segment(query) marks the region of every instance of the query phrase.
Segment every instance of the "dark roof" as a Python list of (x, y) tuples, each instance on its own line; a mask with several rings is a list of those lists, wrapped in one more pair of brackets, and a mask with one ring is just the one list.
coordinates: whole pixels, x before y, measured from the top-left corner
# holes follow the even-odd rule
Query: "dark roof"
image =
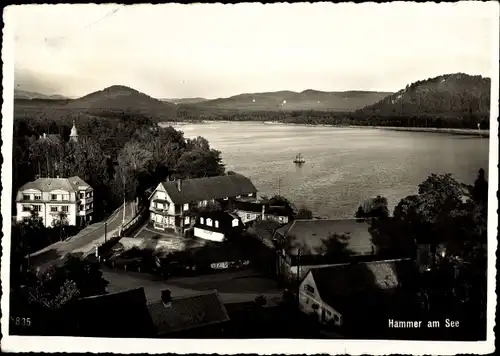
[(334, 234), (345, 237), (346, 249), (353, 255), (368, 255), (373, 253), (372, 246), (370, 230), (368, 222), (359, 222), (355, 219), (348, 219), (346, 220), (296, 220), (276, 230), (275, 235), (276, 237), (285, 239), (285, 250), (291, 254), (297, 254), (293, 250), (295, 247), (300, 248), (303, 255), (319, 255), (324, 253), (325, 242)]
[(146, 305), (147, 301), (145, 295), (143, 287), (139, 288), (111, 294), (83, 298), (78, 301), (76, 312), (80, 336), (95, 337), (147, 337), (155, 334), (154, 328), (147, 311)]
[(352, 304), (353, 298), (362, 295), (372, 295), (377, 292), (394, 290), (400, 284), (400, 273), (402, 267), (409, 266), (411, 261), (407, 260), (394, 260), (390, 261), (378, 261), (374, 262), (346, 264), (322, 268), (314, 268), (309, 271), (313, 277), (320, 296), (322, 300), (334, 308), (344, 309)]
[(293, 211), (291, 208), (284, 206), (270, 206), (266, 208), (265, 214), (275, 215), (280, 216), (291, 216), (293, 215)]
[(259, 202), (252, 202), (236, 201), (234, 204), (235, 209), (242, 211), (260, 213), (262, 212), (262, 206), (266, 207), (265, 208), (264, 214), (283, 216), (293, 216), (293, 211), (290, 207), (282, 206), (270, 205), (265, 203)]
[[(244, 226), (241, 220), (237, 215), (227, 212), (217, 211), (212, 212), (205, 212), (199, 213), (196, 219), (195, 227), (211, 231), (216, 231), (227, 230), (232, 228), (232, 221), (237, 218), (238, 222), (238, 227), (240, 228)], [(213, 220), (219, 222), (218, 228), (215, 227), (214, 222), (212, 227), (205, 224), (200, 224), (200, 217), (202, 217), (205, 219), (209, 218)]]
[(237, 210), (249, 212), (261, 213), (262, 211), (262, 206), (265, 205), (261, 203), (249, 202), (239, 201), (235, 201), (234, 204), (235, 209)]
[(161, 335), (184, 330), (191, 329), (218, 323), (221, 323), (229, 320), (229, 316), (216, 291), (210, 291), (210, 292), (198, 295), (173, 298), (170, 306), (166, 307), (161, 300), (154, 302), (148, 303), (147, 306), (151, 319), (156, 330), (157, 335)]
[(55, 143), (60, 143), (62, 142), (62, 138), (60, 134), (46, 134), (45, 136), (41, 135), (39, 139), (47, 139)]
[(193, 202), (215, 199), (222, 199), (228, 197), (235, 197), (239, 195), (252, 194), (258, 192), (251, 180), (242, 175), (237, 174), (231, 175), (203, 178), (181, 180), (181, 192), (177, 188), (177, 182), (172, 181), (168, 182), (163, 182), (162, 185), (174, 204), (183, 204)]

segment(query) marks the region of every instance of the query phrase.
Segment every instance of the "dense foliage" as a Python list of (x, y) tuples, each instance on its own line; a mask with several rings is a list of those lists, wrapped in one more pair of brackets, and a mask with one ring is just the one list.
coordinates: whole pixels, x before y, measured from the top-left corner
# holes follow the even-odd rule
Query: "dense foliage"
[(392, 216), (387, 215), (387, 201), (381, 197), (374, 198), (359, 208), (355, 215), (357, 218), (370, 220), (372, 240), (381, 255), (390, 258), (405, 256), (415, 256), (422, 269), (412, 281), (414, 295), (417, 296), (423, 312), (433, 315), (445, 315), (451, 313), (471, 322), (484, 321), (486, 308), (487, 216), (488, 184), (485, 178), (484, 170), (481, 169), (473, 186), (466, 185), (456, 181), (450, 174), (439, 175), (433, 174), (418, 186), (418, 194), (403, 198), (395, 208)]
[(264, 122), (268, 121), (286, 123), (317, 125), (345, 126), (349, 125), (358, 126), (422, 127), (433, 128), (477, 129), (479, 123), (481, 129), (489, 129), (490, 79), (479, 76), (471, 76), (459, 73), (457, 74), (445, 75), (416, 82), (409, 85), (404, 89), (394, 94), (388, 96), (376, 103), (365, 108), (354, 111), (304, 110), (295, 109), (241, 110), (236, 107), (221, 109), (206, 107), (206, 103), (186, 105), (180, 105), (177, 114), (178, 120), (194, 121), (207, 120), (234, 121), (257, 121)]
[[(18, 188), (25, 183), (39, 177), (66, 177), (78, 175), (92, 186), (99, 199), (95, 199), (94, 212), (95, 219), (111, 213), (123, 200), (124, 194), (129, 201), (143, 198), (146, 191), (156, 186), (159, 182), (172, 178), (193, 178), (225, 174), (220, 152), (211, 148), (207, 140), (201, 137), (193, 139), (186, 139), (181, 131), (177, 131), (171, 127), (162, 128), (148, 118), (131, 116), (118, 112), (107, 113), (105, 117), (97, 117), (84, 113), (74, 114), (50, 106), (44, 110), (20, 111), (14, 122), (13, 173), (13, 202)], [(78, 142), (73, 142), (68, 140), (73, 120), (75, 120), (79, 136)], [(62, 139), (39, 139), (45, 134), (59, 134)]]

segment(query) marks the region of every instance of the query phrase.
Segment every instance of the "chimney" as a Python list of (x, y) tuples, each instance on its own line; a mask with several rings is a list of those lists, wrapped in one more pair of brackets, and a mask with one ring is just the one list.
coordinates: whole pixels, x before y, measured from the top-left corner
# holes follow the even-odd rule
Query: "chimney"
[(161, 299), (163, 304), (166, 308), (171, 306), (172, 299), (170, 290), (166, 289), (161, 292)]
[(265, 206), (263, 203), (262, 206), (261, 219), (264, 220), (265, 216)]
[(177, 179), (176, 183), (178, 191), (181, 192), (182, 188), (182, 183), (181, 179)]

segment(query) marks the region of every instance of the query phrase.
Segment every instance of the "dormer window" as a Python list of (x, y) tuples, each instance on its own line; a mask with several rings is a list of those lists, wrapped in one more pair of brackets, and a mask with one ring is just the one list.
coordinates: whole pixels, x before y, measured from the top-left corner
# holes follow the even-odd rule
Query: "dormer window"
[(28, 194), (23, 194), (23, 200), (30, 200), (30, 195)]
[(216, 219), (215, 224), (215, 228), (218, 228), (219, 227), (219, 223)]
[(232, 227), (237, 227), (239, 224), (238, 219), (233, 219), (232, 222)]
[(208, 226), (212, 226), (212, 219), (208, 218), (206, 220), (206, 225)]

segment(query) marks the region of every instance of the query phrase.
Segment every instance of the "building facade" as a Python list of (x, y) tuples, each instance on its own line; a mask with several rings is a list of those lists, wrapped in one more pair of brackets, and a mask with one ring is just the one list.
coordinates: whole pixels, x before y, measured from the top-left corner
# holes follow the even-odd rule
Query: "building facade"
[(239, 199), (244, 197), (249, 198), (255, 198), (257, 194), (257, 190), (251, 181), (247, 178), (238, 174), (233, 175), (181, 180), (165, 182), (160, 183), (150, 197), (150, 218), (154, 228), (163, 230), (168, 229), (180, 233), (184, 233), (186, 229), (193, 227), (195, 222), (195, 218), (191, 211), (206, 206), (212, 202), (219, 202), (222, 206), (233, 200)]
[(92, 221), (93, 207), (93, 190), (91, 186), (80, 178), (76, 176), (68, 178), (40, 178), (32, 182), (27, 183), (18, 190), (16, 201), (17, 212), (16, 219), (19, 222), (30, 219), (35, 211), (38, 216), (46, 227), (50, 227), (59, 219), (63, 218), (67, 220), (68, 225), (77, 226), (82, 226)]

